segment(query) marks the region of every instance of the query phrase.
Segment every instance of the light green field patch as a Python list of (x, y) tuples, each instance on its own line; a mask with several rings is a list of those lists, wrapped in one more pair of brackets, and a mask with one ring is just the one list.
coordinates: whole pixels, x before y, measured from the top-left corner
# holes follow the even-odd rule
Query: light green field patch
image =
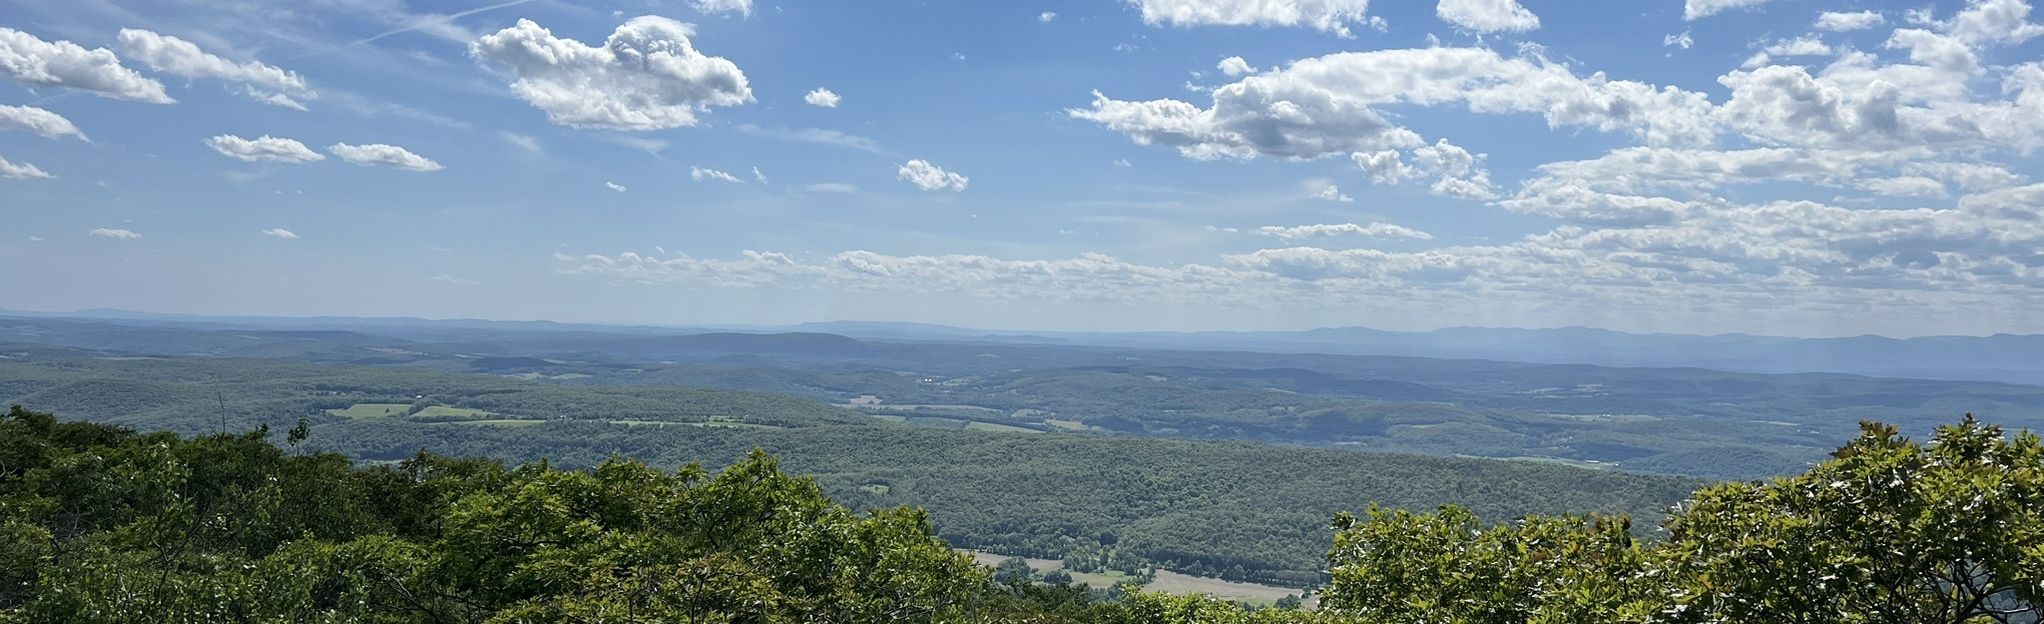
[(410, 404), (358, 403), (344, 409), (330, 409), (326, 411), (332, 415), (356, 419), (395, 417), (404, 416), (410, 408)]
[(680, 425), (701, 427), (720, 428), (763, 429), (786, 429), (782, 426), (755, 423), (722, 421), (716, 421), (687, 423), (674, 423)]
[(413, 418), (421, 420), (437, 420), (467, 418), (473, 418), (478, 419), (492, 415), (486, 411), (469, 408), (461, 408), (438, 405), (425, 407), (415, 414)]
[(564, 373), (549, 377), (549, 379), (558, 380), (571, 380), (589, 378), (593, 376), (581, 373)]
[(429, 423), (439, 425), (469, 425), (510, 427), (531, 426), (542, 425), (547, 421), (541, 420), (499, 419), (490, 419), (488, 420), (470, 420)]
[(968, 430), (1018, 433), (1043, 433), (1038, 430), (1008, 425), (975, 421), (971, 421), (964, 427)]
[(1082, 431), (1091, 428), (1080, 421), (1057, 419), (1046, 419), (1042, 422), (1046, 424), (1059, 429), (1075, 431)]

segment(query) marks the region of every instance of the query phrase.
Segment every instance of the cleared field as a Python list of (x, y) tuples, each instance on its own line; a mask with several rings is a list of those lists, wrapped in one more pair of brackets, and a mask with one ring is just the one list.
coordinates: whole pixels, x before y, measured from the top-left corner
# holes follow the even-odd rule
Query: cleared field
[(1145, 587), (1150, 590), (1167, 593), (1182, 594), (1200, 593), (1222, 599), (1266, 606), (1285, 596), (1300, 594), (1300, 590), (1187, 575), (1166, 570), (1159, 570), (1154, 581)]
[(686, 423), (674, 423), (682, 425), (702, 427), (725, 428), (758, 429), (786, 429), (783, 426), (753, 423), (726, 421), (714, 421)]
[[(1301, 590), (1194, 576), (1159, 569), (1155, 580), (1144, 586), (1145, 590), (1176, 594), (1206, 594), (1217, 598), (1262, 606), (1270, 606), (1283, 597), (1301, 594)], [(1099, 589), (1133, 578), (1120, 572), (1091, 573), (1066, 570), (1076, 584), (1086, 584)], [(993, 568), (1010, 557), (996, 553), (959, 549), (972, 555), (976, 564)], [(1031, 569), (1039, 574), (1064, 569), (1064, 563), (1059, 560), (1025, 558)]]
[(1048, 425), (1064, 430), (1081, 431), (1091, 428), (1080, 421), (1057, 419), (1052, 419), (1045, 419), (1043, 422)]
[(412, 415), (414, 419), (424, 420), (443, 419), (479, 419), (493, 415), (485, 411), (468, 408), (460, 408), (436, 405), (426, 407)]
[(509, 427), (534, 426), (543, 424), (547, 421), (541, 420), (497, 419), (490, 419), (486, 420), (469, 420), (429, 423), (437, 425), (467, 425), (488, 426)]
[(359, 403), (344, 409), (327, 409), (328, 414), (349, 418), (378, 418), (404, 416), (410, 408), (411, 404)]
[(971, 421), (966, 424), (965, 428), (969, 430), (1020, 433), (1042, 433), (1042, 431), (1021, 427), (1000, 424), (975, 421)]

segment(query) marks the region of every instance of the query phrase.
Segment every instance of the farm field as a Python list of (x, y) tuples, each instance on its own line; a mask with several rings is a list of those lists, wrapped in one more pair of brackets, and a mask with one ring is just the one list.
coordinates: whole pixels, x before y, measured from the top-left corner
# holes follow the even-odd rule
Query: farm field
[[(1158, 569), (1155, 580), (1143, 586), (1146, 590), (1174, 594), (1204, 594), (1227, 600), (1260, 606), (1269, 606), (1283, 597), (1301, 594), (1300, 590), (1280, 587), (1193, 576), (1167, 570)], [(1074, 584), (1083, 584), (1098, 588), (1105, 588), (1133, 577), (1118, 572), (1094, 573), (1065, 570), (1063, 560), (1023, 558), (1035, 573), (1040, 574), (1063, 570), (1072, 577)], [(960, 549), (971, 554), (977, 564), (992, 568), (1011, 557), (984, 551)]]
[(400, 417), (406, 415), (411, 406), (410, 404), (378, 403), (359, 403), (343, 409), (331, 409), (326, 411), (330, 414), (347, 418), (369, 418)]

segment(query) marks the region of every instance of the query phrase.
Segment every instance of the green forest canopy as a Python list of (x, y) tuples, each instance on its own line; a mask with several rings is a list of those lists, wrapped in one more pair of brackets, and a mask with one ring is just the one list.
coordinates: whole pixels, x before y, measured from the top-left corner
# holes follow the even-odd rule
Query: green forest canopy
[(1104, 598), (1069, 588), (998, 582), (936, 538), (924, 513), (907, 507), (858, 514), (830, 501), (813, 480), (785, 475), (773, 458), (757, 452), (715, 474), (693, 465), (668, 472), (618, 457), (585, 471), (420, 454), (401, 463), (362, 467), (339, 455), (280, 448), (263, 431), (184, 438), (67, 421), (16, 408), (0, 420), (0, 622), (794, 622), (1548, 622), (2028, 622), (2044, 588), (2044, 442), (1965, 419), (1919, 445), (1873, 423), (1827, 462), (1792, 478), (1704, 487), (1667, 519), (1661, 540), (1635, 540), (1625, 517), (1532, 517), (1492, 526), (1457, 506), (1430, 513), (1369, 510), (1361, 517), (1339, 516), (1328, 563), (1332, 576), (1319, 611), (1248, 610), (1213, 600), (1132, 593)]

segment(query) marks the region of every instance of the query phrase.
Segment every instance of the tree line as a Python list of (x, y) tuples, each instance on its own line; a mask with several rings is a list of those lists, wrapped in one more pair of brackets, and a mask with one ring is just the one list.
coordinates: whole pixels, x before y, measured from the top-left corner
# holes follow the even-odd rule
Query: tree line
[(1248, 608), (1207, 598), (1122, 591), (1111, 594), (993, 574), (947, 546), (922, 510), (903, 507), (856, 512), (831, 500), (816, 480), (788, 475), (773, 457), (755, 450), (717, 472), (692, 464), (668, 471), (617, 456), (585, 469), (419, 454), (398, 462), (357, 465), (344, 456), (305, 449), (309, 428), (296, 428), (278, 445), (266, 430), (189, 438), (58, 419), (15, 407), (0, 420), (0, 622), (588, 622), (995, 622), (1376, 623), (2033, 622), (2044, 590), (2044, 441), (2027, 432), (2012, 435), (1968, 417), (1919, 443), (1872, 422), (1828, 461), (1792, 478), (1704, 486), (1670, 513), (1652, 539), (1642, 539), (1627, 516), (1529, 516), (1495, 524), (1455, 505), (1428, 512), (1368, 508), (1360, 515), (1337, 515), (1318, 611)]

